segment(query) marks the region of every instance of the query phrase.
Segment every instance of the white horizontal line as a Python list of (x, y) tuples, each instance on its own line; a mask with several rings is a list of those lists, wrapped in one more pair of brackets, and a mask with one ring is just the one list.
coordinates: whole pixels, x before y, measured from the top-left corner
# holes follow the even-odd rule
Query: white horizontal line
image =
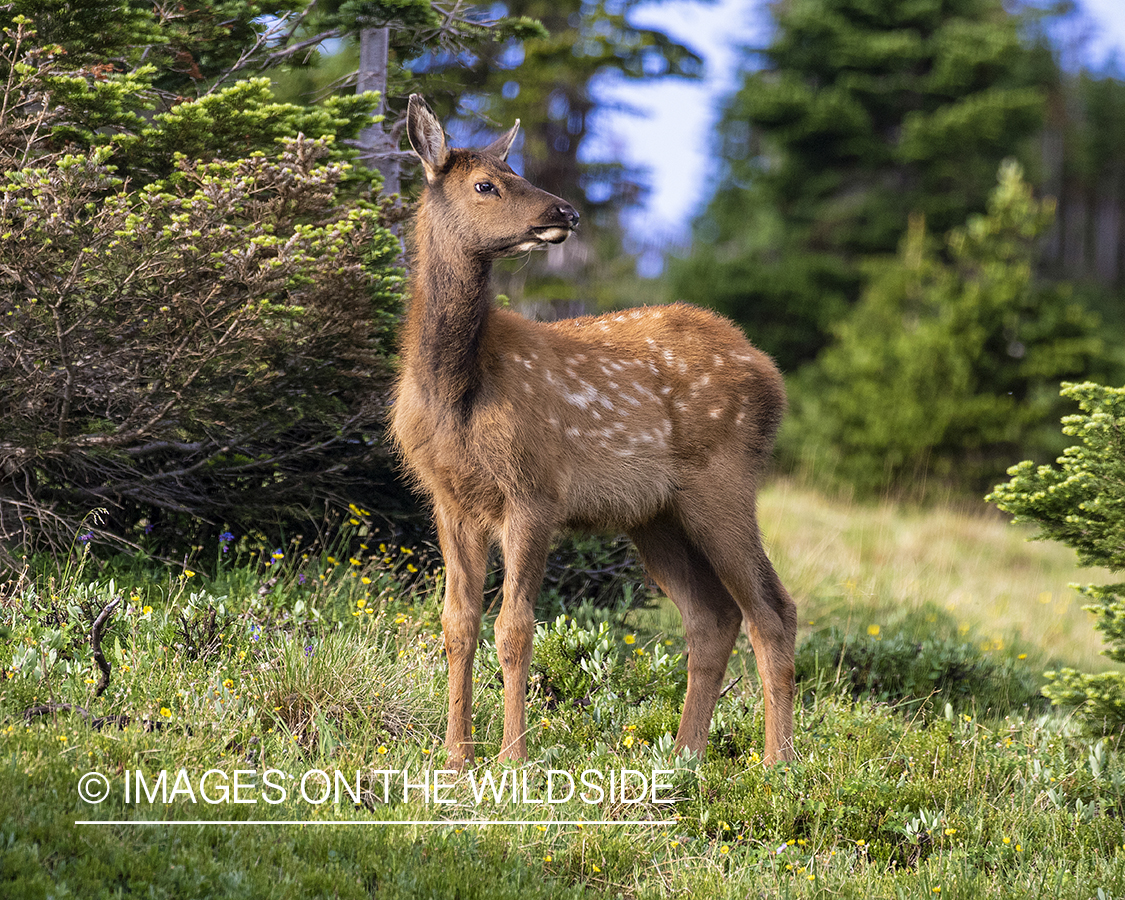
[(676, 820), (495, 820), (464, 819), (460, 820), (215, 820), (75, 820), (74, 825), (132, 825), (136, 826), (191, 825), (289, 825), (312, 826), (472, 826), (524, 826), (528, 825), (545, 826), (600, 826), (604, 825), (627, 826), (675, 826), (679, 824)]

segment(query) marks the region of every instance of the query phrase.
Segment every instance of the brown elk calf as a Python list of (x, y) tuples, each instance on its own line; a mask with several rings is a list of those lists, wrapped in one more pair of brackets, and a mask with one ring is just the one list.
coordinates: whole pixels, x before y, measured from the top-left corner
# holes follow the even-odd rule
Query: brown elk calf
[(526, 757), (526, 691), (535, 622), (533, 612), (552, 536), (561, 529), (623, 530), (630, 535), (650, 575), (680, 609), (686, 630), (688, 689), (675, 746), (701, 754), (738, 630), (745, 619), (764, 688), (766, 762), (791, 758), (796, 609), (763, 550), (756, 518), (756, 494), (786, 402), (782, 380), (771, 360), (753, 347), (732, 324), (704, 310), (680, 304), (544, 324), (493, 307), (490, 286), (491, 261), (563, 241), (578, 224), (574, 207), (518, 177), (505, 161), (519, 124), (481, 152), (448, 148), (440, 123), (416, 94), (408, 107), (408, 137), (422, 162), (427, 182), (414, 223), (412, 297), (401, 346), (402, 370), (392, 411), (392, 434), (416, 481), (431, 498), (447, 574), (442, 622), (449, 667), (449, 713), (446, 748), (457, 767), (472, 761), (472, 675), (489, 547), (499, 541), (505, 564), (502, 607), (495, 628), (504, 685), (505, 714), (501, 759)]

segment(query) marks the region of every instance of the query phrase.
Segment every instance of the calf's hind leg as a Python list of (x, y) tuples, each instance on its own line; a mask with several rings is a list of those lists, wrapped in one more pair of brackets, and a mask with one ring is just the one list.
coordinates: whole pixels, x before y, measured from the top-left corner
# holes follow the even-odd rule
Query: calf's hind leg
[(632, 531), (631, 535), (648, 573), (678, 608), (683, 620), (687, 645), (688, 686), (680, 725), (676, 739), (676, 750), (686, 749), (700, 756), (705, 752), (710, 724), (742, 617), (740, 610), (704, 555), (691, 542), (681, 526), (672, 517), (664, 517)]
[(795, 643), (797, 626), (796, 607), (766, 555), (756, 521), (754, 492), (750, 486), (739, 487), (703, 471), (690, 490), (684, 490), (681, 511), (686, 530), (698, 546), (704, 547), (712, 568), (741, 610), (755, 655), (763, 687), (765, 728), (763, 761), (768, 763), (793, 759), (793, 710), (795, 694)]

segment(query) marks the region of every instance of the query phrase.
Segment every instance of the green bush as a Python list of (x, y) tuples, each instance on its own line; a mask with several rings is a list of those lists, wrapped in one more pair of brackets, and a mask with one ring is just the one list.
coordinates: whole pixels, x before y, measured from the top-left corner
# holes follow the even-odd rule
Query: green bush
[[(61, 554), (78, 536), (182, 559), (227, 528), (278, 535), (286, 525), (361, 496), (358, 489), (388, 479), (389, 457), (380, 440), (393, 337), (401, 295), (400, 246), (358, 180), (347, 142), (369, 118), (372, 97), (346, 97), (311, 109), (274, 101), (265, 78), (237, 81), (191, 103), (153, 92), (154, 66), (96, 66), (78, 46), (46, 44), (28, 18), (0, 14), (0, 314), (6, 336), (0, 347), (0, 561), (6, 545)], [(60, 38), (57, 20), (43, 10), (45, 34)], [(148, 41), (143, 30), (122, 41)]]
[[(41, 167), (5, 172), (0, 217), (0, 309), (8, 337), (0, 347), (0, 416), (6, 423), (0, 450), (0, 539), (62, 550), (82, 531), (134, 543), (147, 537), (171, 554), (198, 537), (201, 519), (216, 535), (224, 524), (241, 531), (265, 528), (329, 498), (346, 499), (343, 459), (360, 466), (388, 456), (379, 443), (384, 387), (390, 380), (388, 350), (399, 297), (398, 244), (370, 207), (340, 204), (337, 190), (348, 166), (325, 162), (326, 144), (297, 138), (274, 155), (221, 163), (181, 162), (174, 184), (134, 191), (116, 177), (104, 151), (61, 158)], [(107, 511), (98, 521), (83, 521), (97, 508)]]
[[(1092, 383), (1064, 384), (1062, 395), (1077, 401), (1083, 412), (1063, 418), (1063, 433), (1081, 440), (1066, 450), (1053, 467), (1025, 461), (1009, 469), (1010, 481), (997, 486), (987, 499), (1015, 516), (1015, 521), (1035, 523), (1039, 528), (1038, 537), (1057, 540), (1076, 549), (1082, 564), (1103, 566), (1117, 573), (1125, 569), (1125, 388), (1112, 388)], [(1057, 705), (1075, 707), (1089, 728), (1105, 732), (1125, 729), (1125, 673), (1084, 674), (1068, 668), (1046, 674), (1050, 682), (1043, 692)], [(1092, 602), (1086, 608), (1096, 616), (1095, 626), (1108, 642), (1104, 654), (1119, 662), (1125, 662), (1125, 584), (1089, 585), (1079, 591)]]
[(834, 626), (814, 632), (797, 650), (797, 679), (812, 688), (834, 683), (846, 690), (854, 699), (865, 698), (895, 703), (918, 701), (924, 704), (950, 705), (956, 709), (974, 708), (997, 716), (1035, 704), (1039, 694), (1037, 679), (1008, 656), (981, 650), (976, 644), (943, 636), (918, 641), (903, 633), (851, 636)]

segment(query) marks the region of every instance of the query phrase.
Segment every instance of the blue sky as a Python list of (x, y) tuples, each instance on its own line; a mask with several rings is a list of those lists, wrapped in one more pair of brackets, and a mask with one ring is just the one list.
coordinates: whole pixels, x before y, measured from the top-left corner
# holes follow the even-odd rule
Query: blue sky
[[(761, 0), (716, 0), (711, 4), (673, 1), (640, 8), (635, 17), (636, 23), (664, 29), (706, 57), (707, 73), (703, 81), (691, 83), (669, 80), (661, 84), (614, 86), (603, 91), (606, 95), (640, 108), (642, 115), (609, 114), (599, 128), (599, 139), (607, 153), (649, 168), (653, 191), (648, 204), (631, 219), (630, 230), (646, 231), (655, 244), (683, 230), (706, 195), (711, 169), (710, 138), (717, 100), (735, 85), (735, 48), (740, 45), (760, 45), (766, 41), (768, 23)], [(1073, 23), (1064, 37), (1072, 55), (1080, 57), (1099, 70), (1115, 52), (1121, 69), (1125, 64), (1125, 0), (1078, 0), (1085, 11), (1085, 20)]]

